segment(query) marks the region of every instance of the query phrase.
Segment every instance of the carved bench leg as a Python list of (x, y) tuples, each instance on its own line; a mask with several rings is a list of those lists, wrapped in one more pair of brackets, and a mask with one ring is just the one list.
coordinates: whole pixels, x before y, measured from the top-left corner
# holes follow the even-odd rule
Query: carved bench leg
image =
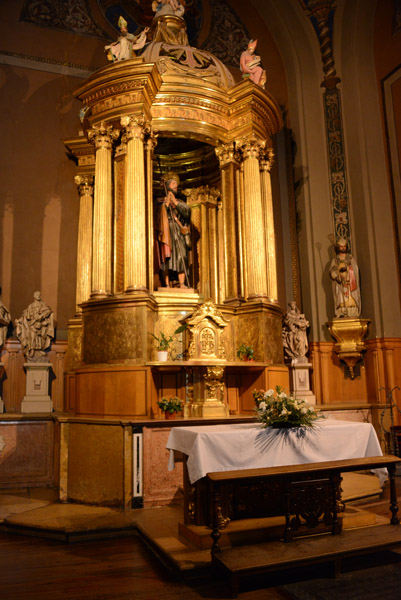
[(220, 514), (221, 510), (220, 493), (219, 486), (216, 484), (212, 484), (213, 519), (212, 522), (212, 531), (211, 536), (213, 541), (211, 551), (212, 556), (217, 553), (221, 552), (221, 549), (219, 545), (219, 540), (221, 536), (219, 531), (220, 525)]
[(392, 525), (399, 524), (398, 511), (397, 497), (395, 480), (396, 464), (392, 464), (388, 466), (389, 479), (390, 483), (390, 508), (392, 515), (390, 522)]

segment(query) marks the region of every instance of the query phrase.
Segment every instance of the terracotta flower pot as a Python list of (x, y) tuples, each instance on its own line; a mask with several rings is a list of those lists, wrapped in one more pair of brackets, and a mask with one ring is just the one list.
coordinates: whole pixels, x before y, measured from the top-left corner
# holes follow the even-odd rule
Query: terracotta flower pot
[(167, 411), (165, 413), (165, 419), (168, 420), (174, 420), (176, 417), (177, 413), (175, 412), (171, 413)]

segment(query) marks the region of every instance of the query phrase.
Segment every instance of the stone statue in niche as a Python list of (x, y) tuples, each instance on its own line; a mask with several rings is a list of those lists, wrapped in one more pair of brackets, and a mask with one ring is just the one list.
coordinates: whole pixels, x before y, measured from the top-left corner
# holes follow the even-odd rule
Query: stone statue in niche
[(104, 48), (107, 53), (107, 59), (113, 62), (126, 60), (135, 56), (135, 51), (143, 48), (146, 42), (146, 35), (150, 28), (145, 27), (143, 31), (137, 36), (129, 33), (127, 28), (128, 24), (121, 15), (117, 23), (120, 29), (120, 35), (117, 41), (109, 45)]
[(155, 271), (159, 276), (162, 287), (170, 287), (189, 288), (189, 251), (191, 247), (190, 225), (191, 215), (191, 208), (187, 205), (186, 197), (178, 192), (179, 178), (176, 173), (169, 173), (163, 178), (163, 183), (165, 195), (156, 199), (155, 204), (154, 224), (155, 232)]
[[(0, 299), (0, 350), (3, 345), (5, 341), (7, 336), (7, 332), (11, 321), (11, 317), (8, 310)], [(0, 289), (0, 297), (1, 295), (1, 287)]]
[(307, 363), (306, 354), (308, 349), (307, 328), (309, 327), (309, 323), (306, 319), (304, 314), (301, 313), (295, 301), (293, 301), (288, 304), (288, 310), (284, 317), (282, 335), (284, 351), (287, 358), (294, 362)]
[(45, 351), (50, 345), (55, 333), (55, 327), (54, 314), (51, 309), (41, 298), (41, 293), (37, 290), (34, 294), (34, 300), (23, 312), (21, 317), (15, 320), (16, 328), (16, 334), (21, 344), (23, 352), (27, 362), (42, 362), (46, 361), (46, 355)]
[(359, 276), (359, 270), (356, 262), (354, 258), (348, 251), (348, 245), (347, 240), (340, 238), (334, 246), (336, 255), (333, 259), (330, 266), (329, 272), (332, 283), (332, 287), (335, 311), (335, 317), (339, 318), (350, 317), (358, 318), (361, 313), (361, 302)]
[(262, 68), (260, 56), (255, 55), (255, 51), (257, 43), (257, 40), (250, 40), (247, 49), (241, 54), (240, 61), (240, 68), (244, 78), (248, 78), (256, 84), (264, 88), (266, 81), (266, 71)]

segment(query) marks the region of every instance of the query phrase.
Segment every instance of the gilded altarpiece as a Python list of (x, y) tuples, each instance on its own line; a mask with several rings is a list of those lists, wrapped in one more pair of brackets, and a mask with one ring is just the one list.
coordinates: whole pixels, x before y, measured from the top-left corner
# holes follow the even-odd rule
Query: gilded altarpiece
[[(77, 175), (91, 175), (94, 179), (92, 228), (84, 231), (92, 239), (92, 258), (85, 268), (90, 271), (90, 290), (77, 300), (77, 314), (70, 327), (68, 382), (77, 377), (80, 385), (71, 385), (67, 408), (75, 407), (76, 414), (90, 414), (100, 392), (107, 395), (104, 414), (113, 414), (113, 399), (124, 370), (124, 406), (117, 400), (119, 414), (135, 416), (143, 413), (143, 405), (136, 407), (136, 391), (146, 373), (146, 416), (158, 415), (156, 401), (162, 394), (171, 391), (191, 403), (217, 402), (219, 416), (241, 412), (249, 403), (249, 389), (253, 384), (262, 382), (270, 387), (283, 382), (284, 371), (281, 338), (282, 311), (278, 304), (274, 230), (270, 176), (273, 155), (271, 138), (282, 126), (279, 106), (268, 92), (248, 81), (235, 84), (224, 66), (213, 57), (213, 78), (202, 78), (188, 67), (177, 71), (152, 48), (144, 55), (107, 66), (94, 73), (75, 93), (84, 104), (82, 134), (65, 142), (69, 150), (78, 160)], [(190, 286), (186, 289), (164, 288), (154, 282), (154, 256), (153, 204), (160, 172), (168, 152), (172, 153), (183, 191), (191, 208)], [(167, 364), (162, 368), (157, 365), (153, 334), (171, 336), (183, 321), (210, 299), (224, 322), (224, 331), (217, 334), (224, 341), (225, 355), (213, 353), (202, 358), (204, 371), (194, 375), (185, 335), (175, 335)], [(237, 363), (236, 350), (243, 343), (254, 346), (255, 366)], [(205, 326), (201, 346), (208, 349), (216, 332)], [(77, 269), (77, 281), (82, 281), (83, 266)], [(215, 360), (230, 363), (227, 372)], [(106, 392), (101, 383), (105, 376), (109, 382)], [(197, 411), (197, 416), (206, 415), (203, 408)], [(128, 372), (132, 386), (126, 386)], [(245, 384), (246, 376), (257, 370)]]

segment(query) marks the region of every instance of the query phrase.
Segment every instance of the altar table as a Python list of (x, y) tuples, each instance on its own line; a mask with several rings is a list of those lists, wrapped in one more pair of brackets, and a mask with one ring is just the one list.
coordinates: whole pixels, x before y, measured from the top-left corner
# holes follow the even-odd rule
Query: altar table
[[(302, 428), (283, 429), (263, 428), (261, 424), (252, 423), (172, 428), (166, 447), (170, 450), (169, 470), (174, 469), (174, 451), (178, 451), (187, 456), (186, 466), (190, 483), (193, 484), (210, 472), (290, 465), (376, 456), (382, 456), (382, 451), (375, 431), (372, 424), (328, 419), (316, 422), (313, 428)], [(387, 476), (387, 469), (379, 469), (375, 471), (382, 484)]]

